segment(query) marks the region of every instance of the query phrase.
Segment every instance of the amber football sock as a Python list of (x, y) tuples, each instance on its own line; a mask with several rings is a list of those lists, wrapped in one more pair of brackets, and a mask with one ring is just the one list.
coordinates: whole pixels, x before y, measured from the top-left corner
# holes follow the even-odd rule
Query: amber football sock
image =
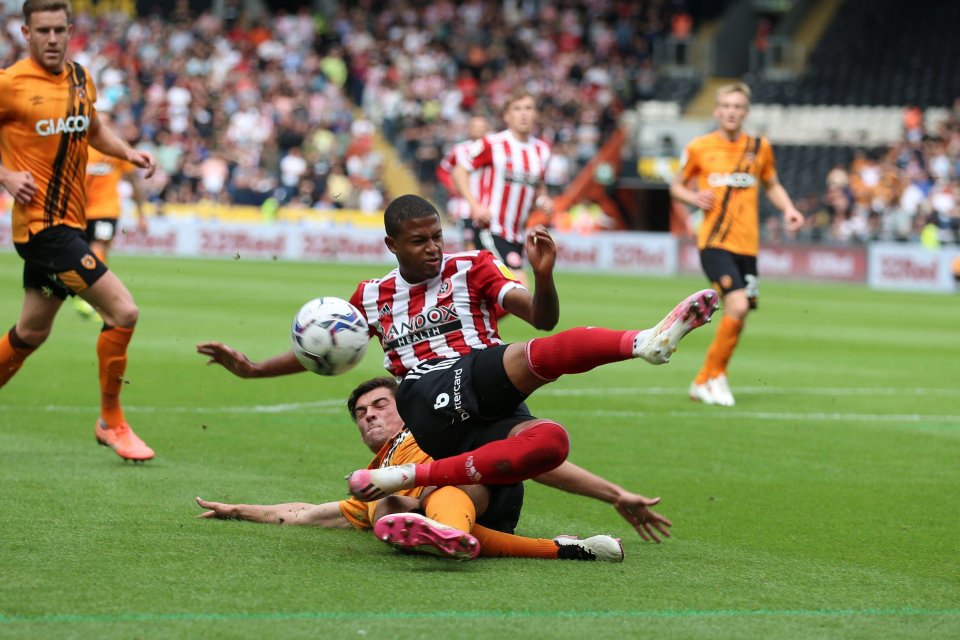
[(703, 384), (708, 379), (726, 373), (728, 364), (737, 344), (745, 323), (743, 320), (738, 320), (724, 314), (718, 327), (715, 337), (708, 350), (704, 364), (695, 381), (698, 384)]
[(471, 532), (476, 520), (476, 508), (469, 496), (462, 490), (454, 486), (446, 486), (433, 491), (424, 501), (424, 511), (426, 516), (436, 521), (467, 533)]
[(0, 338), (0, 387), (4, 386), (16, 373), (20, 368), (27, 357), (38, 348), (25, 343), (17, 334), (14, 326)]
[(522, 537), (501, 532), (486, 528), (481, 525), (475, 525), (472, 532), (480, 545), (480, 557), (511, 557), (553, 559), (558, 558), (558, 546), (553, 540)]
[(119, 397), (124, 381), (124, 375), (127, 363), (127, 347), (133, 335), (133, 328), (111, 327), (105, 325), (98, 338), (97, 347), (101, 394), (101, 416), (105, 421), (108, 428), (118, 428), (125, 420)]

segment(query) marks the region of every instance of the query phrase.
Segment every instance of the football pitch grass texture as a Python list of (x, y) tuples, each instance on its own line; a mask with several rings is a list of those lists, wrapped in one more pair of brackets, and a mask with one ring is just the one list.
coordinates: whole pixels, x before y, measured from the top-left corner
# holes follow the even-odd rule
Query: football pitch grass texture
[[(241, 260), (224, 261), (115, 258), (113, 267), (134, 293), (143, 314), (131, 348), (124, 399), (129, 422), (158, 454), (144, 466), (125, 463), (93, 440), (98, 403), (94, 344), (99, 326), (64, 307), (48, 342), (0, 393), (0, 637), (133, 637), (606, 638), (655, 637), (678, 638), (947, 638), (960, 636), (960, 338), (960, 300), (954, 297), (874, 292), (861, 287), (763, 281), (760, 311), (752, 316), (729, 373), (738, 404), (729, 409), (691, 403), (685, 393), (715, 329), (714, 324), (690, 334), (667, 366), (627, 361), (563, 379), (532, 396), (533, 413), (559, 420), (572, 434), (571, 460), (634, 491), (664, 498), (658, 510), (674, 521), (673, 537), (660, 545), (645, 544), (608, 505), (530, 483), (519, 533), (539, 537), (609, 533), (624, 538), (624, 564), (502, 559), (455, 563), (432, 557), (399, 555), (367, 533), (197, 519), (196, 494), (212, 500), (255, 503), (336, 501), (346, 494), (345, 474), (370, 460), (342, 403), (350, 388), (381, 371), (382, 350), (373, 344), (360, 367), (336, 379), (305, 374), (269, 380), (238, 380), (193, 352), (198, 341), (221, 340), (259, 360), (287, 349), (290, 320), (303, 301), (323, 294), (349, 298), (358, 279), (383, 274), (384, 266), (338, 266)], [(588, 324), (626, 329), (650, 326), (703, 281), (697, 278), (656, 279), (558, 274), (562, 328)], [(11, 326), (20, 308), (20, 261), (14, 253), (0, 253), (0, 316)], [(513, 318), (502, 325), (508, 341), (534, 336), (534, 331)]]

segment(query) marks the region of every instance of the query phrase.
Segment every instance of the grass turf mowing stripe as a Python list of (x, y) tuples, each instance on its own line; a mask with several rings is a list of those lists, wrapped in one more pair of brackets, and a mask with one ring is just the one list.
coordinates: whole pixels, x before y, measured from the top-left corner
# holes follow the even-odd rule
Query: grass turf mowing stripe
[(785, 610), (766, 609), (752, 610), (702, 610), (602, 611), (477, 611), (389, 612), (301, 612), (227, 613), (186, 613), (152, 614), (148, 613), (75, 615), (71, 614), (58, 614), (34, 616), (7, 616), (0, 614), (0, 624), (33, 623), (73, 623), (194, 621), (267, 620), (367, 620), (371, 619), (392, 620), (468, 618), (479, 619), (533, 619), (578, 618), (583, 619), (634, 618), (787, 617), (889, 617), (894, 616), (929, 617), (960, 617), (960, 609), (924, 609), (911, 607), (893, 608)]

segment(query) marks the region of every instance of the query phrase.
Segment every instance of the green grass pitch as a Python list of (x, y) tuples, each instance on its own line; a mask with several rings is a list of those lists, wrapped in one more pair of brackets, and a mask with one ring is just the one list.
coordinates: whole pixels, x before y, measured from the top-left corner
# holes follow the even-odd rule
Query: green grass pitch
[[(624, 537), (627, 560), (621, 565), (508, 559), (454, 563), (431, 557), (400, 556), (365, 533), (199, 520), (193, 497), (257, 503), (336, 500), (345, 494), (344, 475), (370, 460), (343, 408), (345, 393), (361, 380), (381, 373), (382, 351), (373, 344), (361, 366), (338, 379), (305, 374), (273, 380), (239, 381), (193, 352), (197, 341), (221, 339), (259, 360), (288, 348), (289, 323), (300, 304), (317, 295), (348, 297), (359, 278), (381, 275), (385, 267), (117, 257), (112, 266), (133, 291), (143, 313), (131, 349), (124, 399), (128, 418), (159, 456), (145, 466), (125, 463), (93, 441), (98, 405), (94, 346), (98, 327), (64, 306), (50, 340), (0, 393), (0, 638), (76, 637), (495, 638), (960, 638), (960, 335), (960, 302), (957, 297), (874, 292), (861, 287), (764, 281), (760, 311), (752, 316), (730, 371), (737, 407), (715, 408), (690, 403), (685, 391), (715, 330), (713, 324), (690, 335), (667, 366), (627, 361), (563, 379), (532, 397), (533, 412), (559, 420), (572, 434), (571, 460), (640, 493), (664, 498), (660, 510), (674, 521), (673, 537), (661, 545), (643, 544), (609, 506), (531, 484), (519, 531), (531, 536), (608, 533)], [(659, 279), (558, 274), (562, 308), (560, 328), (589, 324), (619, 329), (652, 326), (679, 298), (704, 285), (699, 278)], [(0, 313), (10, 327), (20, 309), (20, 259), (0, 252)], [(502, 326), (508, 341), (535, 335), (514, 319)]]

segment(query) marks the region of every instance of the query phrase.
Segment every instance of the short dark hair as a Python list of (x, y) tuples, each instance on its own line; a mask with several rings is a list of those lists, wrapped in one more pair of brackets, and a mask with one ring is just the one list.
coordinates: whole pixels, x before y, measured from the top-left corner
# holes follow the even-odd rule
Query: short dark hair
[(386, 235), (395, 239), (401, 231), (401, 223), (407, 220), (433, 216), (440, 217), (437, 210), (428, 200), (416, 195), (409, 194), (395, 198), (387, 207), (384, 213), (384, 223)]
[(69, 0), (26, 0), (23, 5), (22, 9), (24, 22), (28, 25), (30, 24), (30, 19), (33, 13), (44, 12), (52, 12), (62, 10), (66, 12), (68, 22), (72, 21), (72, 6)]
[(399, 384), (395, 378), (387, 376), (383, 376), (367, 380), (356, 387), (351, 393), (347, 401), (347, 406), (351, 420), (356, 421), (354, 414), (359, 397), (376, 389), (381, 388), (385, 388), (389, 390), (392, 396), (396, 396)]

